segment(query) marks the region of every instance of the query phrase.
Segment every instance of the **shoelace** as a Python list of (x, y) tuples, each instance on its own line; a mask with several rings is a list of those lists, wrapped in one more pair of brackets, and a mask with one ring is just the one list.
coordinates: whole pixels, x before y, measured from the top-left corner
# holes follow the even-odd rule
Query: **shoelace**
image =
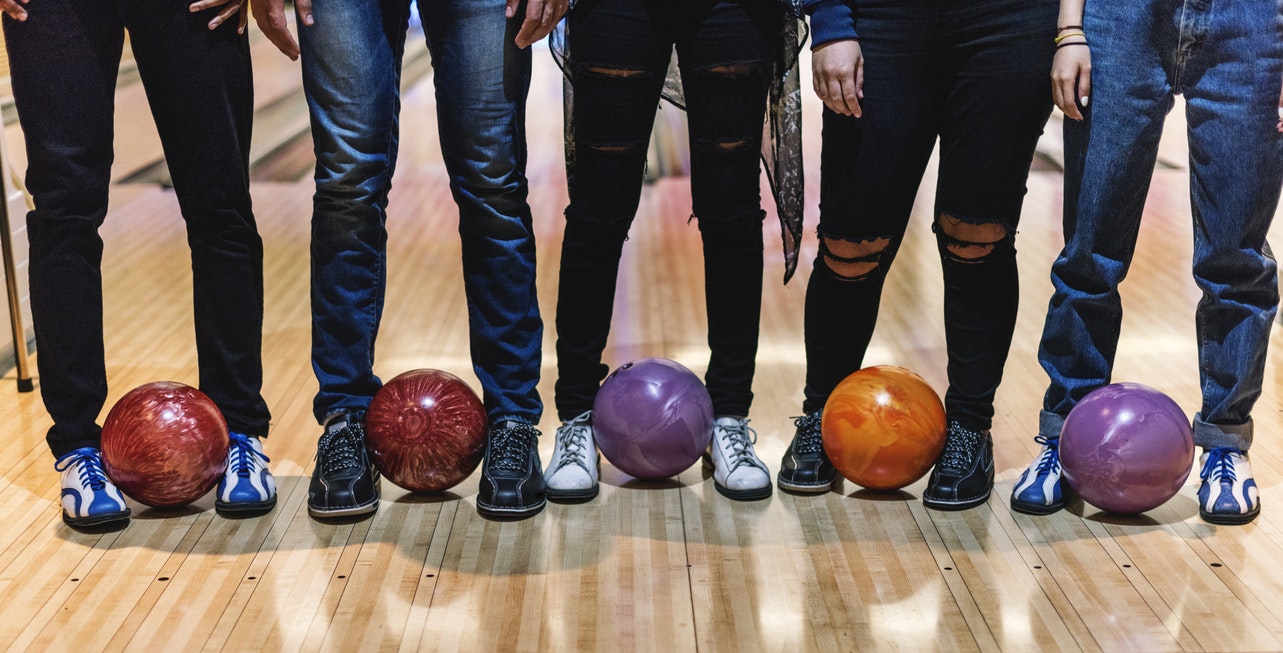
[(270, 461), (268, 457), (254, 448), (248, 436), (232, 431), (229, 435), (230, 444), (229, 467), (230, 471), (241, 477), (246, 478), (250, 476), (260, 464), (265, 464)]
[(1058, 448), (1058, 437), (1052, 438), (1041, 435), (1035, 436), (1035, 442), (1046, 447), (1036, 465), (1036, 472), (1040, 476), (1059, 473), (1060, 467)]
[(940, 468), (955, 470), (967, 470), (973, 462), (974, 455), (979, 447), (982, 437), (979, 432), (963, 427), (956, 422), (950, 424), (946, 434), (944, 447), (939, 464)]
[(82, 485), (88, 486), (91, 490), (99, 491), (105, 488), (107, 478), (100, 455), (97, 451), (90, 449), (76, 450), (54, 466), (58, 472), (64, 471), (74, 465), (79, 465), (78, 476)]
[(793, 418), (796, 429), (793, 451), (798, 454), (814, 454), (822, 451), (822, 433), (821, 428), (822, 414), (819, 410), (809, 414)]
[(588, 440), (591, 436), (591, 427), (588, 423), (588, 413), (586, 412), (568, 422), (557, 431), (557, 447), (562, 451), (562, 456), (553, 472), (557, 471), (566, 466), (576, 464), (588, 470), (585, 454), (588, 447)]
[(1207, 480), (1211, 478), (1213, 482), (1228, 481), (1233, 482), (1237, 479), (1232, 455), (1240, 452), (1232, 448), (1213, 448), (1208, 451), (1208, 457), (1200, 473), (1200, 480)]
[(358, 437), (351, 425), (346, 425), (342, 428), (322, 435), (318, 444), (318, 452), (323, 452), (323, 458), (321, 462), (326, 473), (331, 473), (360, 466), (360, 459), (357, 451)]
[(538, 432), (532, 425), (516, 422), (508, 422), (508, 425), (496, 428), (491, 431), (489, 444), (490, 450), (490, 464), (493, 469), (508, 471), (524, 471), (528, 466), (528, 460), (533, 441), (537, 438)]
[[(749, 445), (757, 442), (757, 431), (747, 426), (748, 419), (730, 426), (718, 425), (714, 427), (715, 434), (719, 430), (725, 433), (727, 456), (731, 472), (743, 464), (752, 464), (753, 457), (749, 450)], [(749, 433), (752, 433), (752, 439), (749, 438)]]

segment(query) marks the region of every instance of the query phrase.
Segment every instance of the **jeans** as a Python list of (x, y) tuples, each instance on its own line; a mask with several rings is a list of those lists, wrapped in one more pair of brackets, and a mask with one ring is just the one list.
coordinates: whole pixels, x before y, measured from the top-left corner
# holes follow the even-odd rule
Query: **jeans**
[(187, 232), (192, 259), (194, 318), (200, 388), (220, 407), (231, 430), (263, 437), (271, 417), (262, 395), (261, 337), (263, 313), (262, 242), (257, 232), (248, 189), (248, 160), (253, 102), (248, 41), (229, 23), (210, 33), (206, 26), (218, 9), (192, 14), (184, 3), (154, 1), (126, 2), (80, 2), (76, 0), (44, 0), (30, 6), (26, 22), (3, 19), (14, 94), (28, 154), (27, 184), (36, 207), (26, 216), (30, 249), (30, 288), (42, 397), (54, 423), (46, 438), (55, 457), (84, 446), (98, 447), (101, 431), (96, 421), (108, 395), (104, 354), (100, 226), (106, 217), (113, 150), (113, 114), (116, 79), (126, 30), (158, 130)]
[[(804, 412), (821, 409), (835, 386), (860, 367), (873, 334), (885, 280), (907, 228), (917, 191), (938, 137), (941, 151), (934, 214), (974, 225), (998, 225), (1006, 236), (987, 245), (985, 255), (967, 258), (955, 254), (949, 247), (966, 244), (946, 234), (938, 221), (934, 224), (945, 287), (944, 311), (949, 385), (944, 401), (948, 417), (978, 431), (990, 428), (995, 397), (1014, 330), (1019, 292), (1014, 239), (1035, 147), (1052, 107), (1049, 80), (1057, 11), (1054, 0), (977, 0), (949, 3), (873, 0), (859, 3), (860, 42), (865, 59), (863, 114), (859, 119), (824, 111), (820, 221), (821, 248), (808, 284), (805, 311), (807, 370)], [(885, 239), (886, 248), (861, 262), (877, 263), (868, 274), (853, 278), (836, 274), (827, 261), (835, 259), (823, 241), (830, 239), (860, 243)]]
[(705, 380), (717, 415), (747, 416), (750, 407), (760, 320), (763, 259), (759, 156), (767, 90), (782, 13), (772, 3), (741, 0), (690, 0), (684, 4), (650, 0), (582, 0), (569, 18), (569, 47), (573, 67), (576, 170), (572, 180), (561, 262), (557, 320), (558, 377), (555, 400), (560, 419), (567, 420), (591, 408), (598, 388), (609, 369), (601, 362), (610, 326), (622, 247), (639, 204), (649, 137), (673, 49), (677, 52), (689, 124), (693, 213), (698, 220), (704, 251), (705, 288), (711, 356)]
[[(312, 235), (313, 366), (320, 385), (313, 409), (318, 422), (337, 412), (363, 412), (382, 383), (373, 373), (375, 343), (383, 309), (386, 280), (386, 207), (397, 155), (400, 71), (409, 14), (409, 0), (317, 0), (312, 4), (315, 26), (300, 28), (305, 93), (309, 104), (317, 162)], [(425, 0), (419, 4), (433, 63), (440, 141), (453, 195), (459, 209), (463, 272), (468, 309), (471, 355), (490, 420), (506, 416), (537, 424), (543, 408), (536, 389), (541, 365), (542, 326), (535, 287), (535, 242), (527, 196), (525, 133), (525, 101), (530, 79), (531, 54), (512, 43), (521, 20), (504, 18), (504, 0)]]
[(1186, 95), (1194, 237), (1193, 276), (1203, 294), (1195, 313), (1203, 404), (1194, 422), (1194, 440), (1199, 446), (1249, 448), (1252, 438), (1251, 411), (1260, 394), (1271, 323), (1279, 303), (1276, 266), (1265, 239), (1283, 185), (1283, 137), (1275, 129), (1283, 66), (1283, 4), (1270, 0), (1217, 3), (1171, 0), (1141, 0), (1123, 3), (1087, 3), (1083, 27), (1090, 40), (1093, 67), (1091, 97), (1082, 122), (1065, 121), (1064, 247), (1051, 270), (1053, 289), (1038, 359), (1050, 377), (1039, 432), (1056, 437), (1069, 411), (1086, 393), (1110, 382), (1123, 314), (1118, 289), (1130, 266), (1164, 120), (1177, 92)]

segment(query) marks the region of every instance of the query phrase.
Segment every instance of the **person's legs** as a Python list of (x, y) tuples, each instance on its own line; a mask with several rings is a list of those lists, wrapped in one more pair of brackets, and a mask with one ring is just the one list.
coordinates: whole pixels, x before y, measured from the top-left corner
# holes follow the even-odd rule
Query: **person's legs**
[(304, 91), (309, 105), (317, 165), (311, 240), (313, 336), (312, 362), (320, 387), (314, 402), (314, 416), (325, 425), (309, 490), (309, 512), (315, 516), (346, 516), (371, 513), (377, 508), (379, 476), (365, 452), (363, 414), (381, 382), (373, 373), (374, 348), (383, 307), (386, 272), (386, 206), (397, 153), (400, 69), (409, 10), (408, 0), (318, 0), (312, 4), (314, 25), (300, 29)]
[(819, 441), (820, 414), (833, 388), (861, 366), (876, 323), (883, 283), (905, 232), (917, 190), (935, 143), (939, 106), (928, 56), (935, 44), (934, 9), (906, 5), (888, 0), (861, 4), (861, 45), (866, 63), (862, 118), (852, 118), (824, 110), (819, 237), (819, 250), (807, 287), (805, 303), (805, 344), (807, 367), (803, 418), (797, 419), (794, 439), (783, 458), (777, 480), (781, 488), (803, 492), (826, 492), (837, 474), (824, 454)]
[(432, 56), (441, 147), (460, 215), (459, 223), (473, 365), (483, 387), (483, 398), (491, 425), (477, 506), (482, 515), (524, 517), (542, 510), (545, 495), (535, 427), (543, 413), (537, 389), (541, 367), (542, 327), (536, 292), (535, 240), (527, 201), (525, 111), (532, 54), (513, 43), (521, 18), (505, 19), (503, 0), (422, 0), (419, 4)]
[(716, 489), (732, 499), (750, 500), (765, 498), (771, 494), (770, 474), (753, 450), (748, 422), (760, 322), (763, 258), (759, 157), (767, 93), (782, 15), (774, 6), (735, 0), (690, 3), (680, 15), (690, 17), (679, 28), (676, 43), (689, 122), (693, 211), (699, 223), (704, 252), (705, 291), (711, 355), (706, 377), (716, 419), (710, 451)]
[(1199, 513), (1209, 522), (1227, 524), (1248, 523), (1259, 513), (1258, 491), (1246, 455), (1253, 439), (1252, 409), (1260, 395), (1270, 332), (1279, 303), (1277, 266), (1265, 239), (1283, 187), (1283, 135), (1276, 130), (1275, 102), (1283, 80), (1283, 16), (1276, 2), (1262, 0), (1219, 6), (1187, 17), (1185, 24), (1201, 41), (1180, 70), (1179, 88), (1187, 97), (1186, 110), (1190, 144), (1191, 191), (1194, 233), (1193, 275), (1204, 295), (1196, 311), (1202, 397), (1201, 411), (1194, 418), (1194, 440), (1204, 451)]
[(1118, 287), (1129, 267), (1156, 158), (1164, 117), (1174, 102), (1168, 77), (1179, 36), (1170, 6), (1157, 0), (1138, 3), (1095, 3), (1087, 5), (1083, 21), (1092, 49), (1092, 87), (1089, 105), (1082, 108), (1085, 120), (1064, 122), (1065, 159), (1064, 226), (1065, 245), (1051, 269), (1054, 292), (1049, 304), (1038, 357), (1050, 380), (1041, 412), (1038, 440), (1044, 449), (1013, 487), (1012, 509), (1031, 514), (1046, 514), (1063, 508), (1057, 441), (1065, 418), (1074, 405), (1092, 390), (1109, 383), (1121, 325), (1122, 310)]
[[(229, 24), (210, 33), (207, 24), (214, 10), (196, 14), (167, 2), (145, 2), (124, 9), (131, 45), (158, 130), (186, 226), (192, 257), (195, 327), (201, 390), (219, 406), (232, 434), (228, 469), (218, 487), (217, 509), (254, 512), (275, 506), (275, 487), (258, 439), (267, 435), (270, 413), (262, 395), (263, 248), (251, 209), (248, 169), (253, 93), (248, 41)], [(203, 128), (192, 130), (193, 121)]]
[(30, 9), (26, 22), (3, 19), (15, 103), (25, 136), (28, 164), (26, 182), (36, 207), (27, 216), (30, 291), (42, 398), (54, 422), (45, 438), (61, 475), (63, 521), (76, 527), (126, 521), (131, 513), (118, 490), (105, 475), (99, 450), (101, 430), (96, 421), (107, 395), (103, 340), (101, 259), (102, 243), (98, 230), (107, 212), (113, 135), (114, 91), (124, 35), (123, 24), (113, 4), (50, 0)]
[(1033, 2), (994, 0), (979, 4), (960, 6), (948, 12), (944, 21), (950, 25), (938, 63), (944, 79), (940, 166), (934, 225), (944, 277), (944, 320), (947, 346), (949, 387), (944, 400), (948, 422), (945, 444), (922, 496), (925, 506), (949, 510), (970, 508), (986, 501), (993, 486), (992, 441), (989, 434), (996, 391), (1002, 375), (1015, 325), (1019, 293), (1014, 239), (1035, 147), (1052, 107), (1049, 79), (1057, 8), (1055, 0)]

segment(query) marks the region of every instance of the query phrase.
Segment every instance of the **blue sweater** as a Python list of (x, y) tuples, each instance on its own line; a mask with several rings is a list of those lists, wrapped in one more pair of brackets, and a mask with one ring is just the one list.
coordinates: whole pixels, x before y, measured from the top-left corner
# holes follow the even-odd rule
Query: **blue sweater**
[(855, 23), (855, 0), (803, 0), (803, 6), (810, 19), (812, 49), (832, 41), (858, 38)]

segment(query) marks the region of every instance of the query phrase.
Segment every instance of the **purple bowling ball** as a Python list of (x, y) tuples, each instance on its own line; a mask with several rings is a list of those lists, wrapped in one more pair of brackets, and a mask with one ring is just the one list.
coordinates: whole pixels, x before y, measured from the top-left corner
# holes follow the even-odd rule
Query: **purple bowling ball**
[(710, 396), (700, 379), (688, 369), (674, 361), (658, 358), (646, 358), (623, 365), (610, 374), (603, 383), (593, 403), (592, 421), (595, 440), (602, 454), (617, 468), (634, 477), (646, 479), (668, 478), (687, 469), (700, 457), (710, 442), (714, 416)]
[(1085, 396), (1068, 414), (1060, 437), (1059, 452), (1065, 480), (1088, 503), (1108, 512), (1122, 514), (1139, 514), (1157, 507), (1175, 495), (1188, 479), (1194, 458), (1194, 448), (1190, 422), (1176, 402), (1158, 390), (1139, 383), (1119, 383), (1101, 387)]

